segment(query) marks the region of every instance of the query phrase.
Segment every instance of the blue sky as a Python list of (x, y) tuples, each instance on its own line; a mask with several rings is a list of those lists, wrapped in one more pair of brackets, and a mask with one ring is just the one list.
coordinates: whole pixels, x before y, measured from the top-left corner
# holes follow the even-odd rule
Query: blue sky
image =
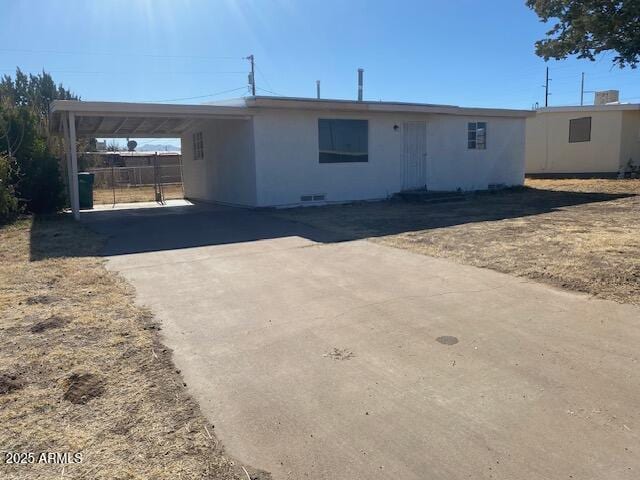
[[(45, 69), (86, 100), (137, 101), (171, 101), (175, 103), (195, 103), (246, 95), (248, 62), (242, 58), (252, 53), (256, 56), (258, 93), (292, 96), (315, 96), (315, 80), (321, 80), (323, 98), (355, 98), (357, 67), (365, 68), (364, 99), (454, 104), (465, 106), (529, 108), (536, 102), (542, 103), (545, 62), (534, 54), (534, 41), (542, 37), (546, 28), (521, 0), (494, 0), (482, 3), (470, 0), (435, 1), (297, 0), (0, 0), (0, 9), (4, 17), (0, 31), (0, 73), (12, 73), (17, 65), (29, 73)], [(606, 55), (594, 62), (573, 59), (548, 63), (552, 74), (550, 105), (575, 104), (579, 102), (580, 72), (586, 72), (586, 90), (620, 88), (622, 100), (640, 101), (640, 84), (638, 70), (611, 68), (611, 55)], [(203, 96), (235, 89), (217, 96)]]

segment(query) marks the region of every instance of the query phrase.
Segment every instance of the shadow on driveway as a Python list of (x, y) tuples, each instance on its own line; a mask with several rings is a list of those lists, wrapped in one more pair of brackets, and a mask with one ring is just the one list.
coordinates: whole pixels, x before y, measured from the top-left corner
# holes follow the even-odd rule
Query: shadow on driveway
[[(170, 207), (87, 212), (82, 214), (81, 223), (93, 231), (108, 238), (100, 254), (107, 256), (246, 242), (268, 239), (297, 236), (321, 243), (328, 243), (446, 227), (477, 222), (493, 221), (548, 213), (560, 208), (598, 202), (604, 202), (628, 197), (633, 195), (553, 191), (522, 188), (503, 192), (474, 194), (462, 202), (426, 204), (410, 204), (398, 200), (294, 209), (282, 215), (271, 209), (256, 210), (201, 204)], [(39, 222), (36, 217), (31, 233), (31, 256), (33, 260), (64, 256), (83, 256), (94, 249), (74, 248), (74, 241), (52, 252), (38, 248), (39, 240), (45, 234), (46, 222)], [(338, 219), (337, 225), (349, 227), (340, 234), (305, 225), (305, 215), (327, 215)], [(353, 215), (353, 209), (365, 205), (361, 215)]]

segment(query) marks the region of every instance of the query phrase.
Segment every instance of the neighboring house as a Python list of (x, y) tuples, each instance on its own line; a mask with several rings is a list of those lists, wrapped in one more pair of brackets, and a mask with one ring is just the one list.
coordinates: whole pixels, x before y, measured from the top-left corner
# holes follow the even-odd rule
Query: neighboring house
[[(197, 200), (252, 207), (272, 207), (382, 199), (404, 190), (465, 191), (520, 185), (524, 182), (525, 120), (532, 111), (460, 107), (423, 104), (269, 97), (248, 97), (231, 103), (204, 105), (174, 105), (95, 102), (54, 101), (52, 107), (52, 130), (65, 132), (69, 144), (74, 145), (75, 136), (126, 137), (181, 137), (185, 197)], [(74, 152), (70, 151), (72, 173)]]
[(528, 176), (547, 177), (614, 177), (640, 164), (640, 104), (608, 104), (604, 105), (556, 107), (538, 109), (535, 116), (527, 119), (526, 140), (526, 172)]
[(176, 151), (171, 152), (161, 151), (157, 152), (143, 151), (136, 151), (132, 152), (126, 151), (100, 151), (96, 152), (79, 152), (79, 156), (84, 157), (84, 162), (94, 168), (111, 167), (112, 165), (118, 167), (131, 167), (161, 165), (180, 165), (181, 161), (181, 153)]

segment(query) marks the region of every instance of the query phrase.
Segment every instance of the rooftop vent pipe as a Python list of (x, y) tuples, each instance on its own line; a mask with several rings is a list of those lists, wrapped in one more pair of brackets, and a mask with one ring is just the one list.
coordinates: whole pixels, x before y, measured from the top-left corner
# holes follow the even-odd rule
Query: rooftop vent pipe
[(363, 74), (364, 70), (360, 67), (358, 70), (358, 101), (362, 101), (363, 99)]

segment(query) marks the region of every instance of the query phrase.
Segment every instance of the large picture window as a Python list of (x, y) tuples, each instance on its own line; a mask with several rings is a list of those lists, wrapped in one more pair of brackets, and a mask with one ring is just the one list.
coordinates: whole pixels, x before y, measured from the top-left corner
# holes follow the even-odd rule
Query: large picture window
[(335, 163), (368, 162), (368, 120), (335, 119), (318, 119), (319, 145), (319, 163)]
[(468, 122), (468, 149), (486, 149), (487, 126), (486, 122)]
[(569, 143), (588, 142), (590, 141), (591, 131), (591, 117), (583, 117), (581, 118), (571, 119), (569, 125)]

